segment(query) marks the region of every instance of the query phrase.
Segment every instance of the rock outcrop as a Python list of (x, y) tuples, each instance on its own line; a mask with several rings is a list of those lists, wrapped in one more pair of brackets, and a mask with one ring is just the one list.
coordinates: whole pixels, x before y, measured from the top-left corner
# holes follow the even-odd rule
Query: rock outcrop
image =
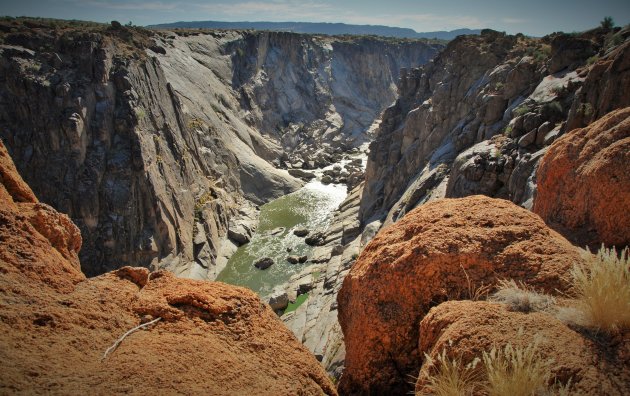
[(571, 266), (580, 259), (578, 250), (556, 232), (548, 228), (538, 216), (508, 201), (479, 196), (438, 200), (423, 205), (409, 213), (395, 224), (384, 229), (366, 246), (346, 277), (338, 296), (339, 321), (344, 335), (346, 351), (346, 367), (340, 382), (340, 392), (346, 394), (403, 394), (409, 391), (408, 378), (417, 376), (421, 359), (418, 351), (419, 323), (430, 308), (448, 299), (472, 296), (477, 288), (483, 285), (491, 286), (501, 278), (513, 278), (550, 293), (567, 290), (566, 277)]
[(80, 228), (85, 242), (80, 256), (84, 271), (89, 277), (128, 264), (168, 269), (181, 276), (214, 279), (219, 271), (217, 256), (232, 224), (238, 227), (238, 207), (262, 203), (299, 188), (302, 182), (275, 166), (293, 163), (285, 151), (300, 158), (305, 167), (328, 165), (342, 145), (362, 140), (361, 131), (394, 99), (399, 68), (416, 66), (429, 60), (441, 46), (410, 40), (328, 38), (287, 33), (223, 31), (186, 32), (155, 32), (135, 27), (45, 22), (16, 19), (2, 22), (0, 56), (0, 135), (16, 162), (17, 168), (43, 201), (69, 215)]
[(542, 159), (537, 172), (538, 187), (533, 210), (537, 213), (549, 224), (559, 226), (558, 230), (580, 245), (590, 245), (596, 248), (601, 245), (625, 247), (630, 244), (630, 177), (629, 169), (630, 159), (630, 106), (610, 113), (586, 127), (569, 132), (553, 143)]
[[(146, 268), (125, 267), (89, 280), (80, 271), (76, 257), (81, 244), (78, 229), (65, 216), (38, 202), (9, 162), (4, 147), (0, 143), (0, 295), (0, 393), (58, 394), (177, 393), (234, 395), (239, 394), (336, 394), (334, 387), (321, 366), (281, 323), (271, 309), (249, 290), (214, 282), (178, 279), (168, 271), (149, 272)], [(131, 334), (114, 350), (104, 357), (105, 351), (129, 329), (158, 318), (162, 318), (147, 328)]]
[[(616, 346), (608, 341), (596, 340), (588, 335), (573, 330), (563, 323), (549, 314), (540, 312), (526, 313), (508, 311), (504, 306), (487, 302), (451, 301), (432, 308), (420, 323), (418, 346), (420, 356), (427, 354), (434, 359), (445, 350), (445, 354), (449, 359), (458, 358), (464, 366), (494, 348), (502, 348), (509, 343), (515, 348), (527, 348), (535, 345), (541, 359), (548, 360), (553, 359), (551, 383), (568, 386), (569, 394), (582, 395), (623, 395), (630, 386), (630, 373), (628, 369), (630, 345), (627, 341)], [(416, 382), (416, 392), (423, 392), (430, 372), (428, 365), (424, 364)]]
[(615, 87), (628, 85), (628, 65), (630, 42), (623, 42), (629, 35), (627, 29), (616, 32), (613, 37), (601, 28), (575, 35), (555, 34), (538, 39), (507, 35), (485, 30), (480, 36), (463, 36), (453, 40), (430, 64), (403, 73), (399, 85), (400, 94), (395, 104), (385, 111), (370, 152), (366, 173), (366, 186), (361, 205), (361, 221), (364, 226), (377, 220), (387, 224), (397, 220), (414, 207), (439, 197), (461, 197), (478, 194), (507, 199), (531, 209), (536, 188), (536, 168), (550, 144), (569, 130), (587, 125), (612, 110), (628, 106), (628, 95)]

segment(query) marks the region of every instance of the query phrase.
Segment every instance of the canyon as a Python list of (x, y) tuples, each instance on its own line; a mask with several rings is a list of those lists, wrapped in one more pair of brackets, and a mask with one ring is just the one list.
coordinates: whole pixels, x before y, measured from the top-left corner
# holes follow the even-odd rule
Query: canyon
[[(503, 303), (478, 298), (473, 289), (485, 288), (489, 297), (507, 278), (571, 307), (571, 268), (587, 263), (582, 248), (629, 246), (630, 165), (630, 31), (627, 27), (532, 38), (487, 30), (445, 42), (357, 36), (330, 36), (275, 32), (187, 29), (155, 30), (117, 25), (61, 24), (26, 19), (0, 22), (0, 104), (2, 240), (3, 389), (74, 394), (90, 386), (104, 393), (113, 382), (117, 392), (130, 392), (139, 380), (150, 389), (219, 394), (257, 393), (272, 394), (426, 394), (431, 376), (430, 360), (445, 351), (469, 362), (496, 342), (532, 345), (535, 332), (543, 335), (542, 351), (559, 363), (550, 376), (577, 394), (622, 394), (630, 385), (630, 333), (624, 328), (608, 339), (550, 312), (516, 313)], [(293, 235), (304, 223), (271, 230), (257, 221), (262, 211), (313, 184), (348, 190), (320, 229), (304, 229), (313, 247), (301, 247), (306, 263), (293, 264), (291, 279), (253, 291), (217, 282), (237, 248), (259, 243), (261, 235)], [(157, 319), (158, 323), (127, 338), (103, 371), (99, 356), (124, 331)]]

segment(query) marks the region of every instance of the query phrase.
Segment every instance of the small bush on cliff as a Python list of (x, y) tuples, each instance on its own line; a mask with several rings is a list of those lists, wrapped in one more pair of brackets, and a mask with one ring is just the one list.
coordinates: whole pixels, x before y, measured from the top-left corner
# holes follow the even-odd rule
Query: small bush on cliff
[(616, 250), (602, 247), (595, 256), (587, 252), (586, 259), (586, 264), (575, 266), (571, 272), (575, 294), (580, 308), (584, 313), (590, 325), (607, 332), (614, 332), (619, 329), (625, 329), (630, 328), (630, 268), (629, 251), (627, 247), (618, 254)]
[(608, 30), (612, 29), (615, 25), (613, 18), (609, 16), (606, 16), (600, 23), (601, 27), (604, 29)]

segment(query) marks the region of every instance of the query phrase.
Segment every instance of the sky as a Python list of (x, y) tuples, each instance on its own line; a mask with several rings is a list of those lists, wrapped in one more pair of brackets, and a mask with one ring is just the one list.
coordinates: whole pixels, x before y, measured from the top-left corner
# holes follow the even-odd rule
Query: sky
[(491, 28), (496, 30), (538, 36), (558, 31), (570, 32), (586, 30), (596, 26), (606, 16), (611, 16), (618, 26), (630, 23), (630, 0), (624, 0), (458, 0), (320, 0), (126, 0), (0, 0), (0, 15), (19, 16), (33, 16), (106, 22), (117, 20), (122, 23), (131, 22), (136, 25), (143, 25), (182, 21), (216, 20), (221, 21), (259, 21), (340, 22), (352, 24), (373, 24), (411, 28), (419, 32), (468, 28)]

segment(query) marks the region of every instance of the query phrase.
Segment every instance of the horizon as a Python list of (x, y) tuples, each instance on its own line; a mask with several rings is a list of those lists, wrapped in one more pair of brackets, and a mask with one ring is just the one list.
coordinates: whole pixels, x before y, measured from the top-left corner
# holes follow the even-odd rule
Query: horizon
[(513, 34), (518, 33), (534, 36), (542, 36), (559, 31), (570, 32), (587, 30), (598, 26), (600, 21), (607, 16), (612, 17), (618, 27), (630, 23), (630, 7), (623, 0), (602, 0), (595, 6), (588, 0), (546, 2), (542, 0), (532, 0), (528, 4), (491, 0), (480, 1), (473, 4), (464, 0), (445, 0), (438, 3), (422, 0), (391, 0), (385, 4), (379, 1), (337, 0), (303, 0), (241, 0), (230, 2), (226, 0), (185, 0), (171, 1), (133, 0), (129, 1), (117, 0), (25, 0), (18, 2), (0, 0), (5, 15), (13, 17), (39, 17), (71, 20), (73, 19), (107, 23), (113, 20), (142, 26), (168, 23), (209, 21), (228, 22), (340, 23), (352, 25), (377, 25), (412, 29), (418, 32), (449, 31), (460, 29), (479, 29), (488, 28)]

